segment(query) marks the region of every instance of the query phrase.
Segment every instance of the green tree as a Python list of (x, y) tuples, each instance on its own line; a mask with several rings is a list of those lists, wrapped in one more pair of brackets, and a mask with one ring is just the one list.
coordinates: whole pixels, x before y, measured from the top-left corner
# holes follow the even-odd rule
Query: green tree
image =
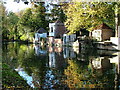
[(33, 14), (32, 15), (32, 20), (31, 24), (33, 28), (34, 26), (34, 30), (37, 30), (41, 27), (45, 29), (47, 29), (48, 24), (45, 18), (46, 16), (45, 11), (46, 13), (46, 10), (44, 4), (45, 3), (40, 3), (38, 4), (34, 4), (33, 8), (32, 9)]
[(7, 24), (6, 26), (7, 21), (7, 17), (6, 10), (4, 9), (6, 9), (2, 1), (0, 1), (0, 28), (2, 31), (2, 37), (3, 39), (7, 39), (8, 38), (7, 34), (8, 36), (7, 32), (8, 34)]
[(18, 16), (16, 15), (14, 14), (16, 13), (10, 12), (9, 12), (7, 16), (7, 28), (9, 32), (9, 39), (14, 39), (14, 40), (18, 38), (17, 29), (17, 24), (19, 20)]
[(34, 35), (34, 34), (36, 31), (37, 30), (41, 27), (45, 29), (47, 29), (48, 23), (45, 18), (46, 14), (45, 15), (45, 10), (44, 3), (37, 3), (39, 4), (34, 3), (32, 7), (33, 8), (29, 8), (25, 10), (22, 16), (19, 21), (18, 25), (19, 35), (21, 40), (28, 40), (32, 41), (32, 39)]
[(31, 27), (31, 23), (29, 22), (31, 22), (32, 14), (31, 8), (29, 8), (25, 10), (24, 13), (21, 18), (19, 22), (20, 22), (20, 24), (27, 27)]
[(5, 10), (5, 6), (4, 6), (3, 2), (0, 2), (0, 6), (1, 10), (0, 8), (1, 13), (0, 16), (1, 19), (0, 23), (1, 21), (1, 26), (0, 27), (2, 30), (2, 37), (4, 41), (6, 38), (6, 40), (11, 39), (16, 39), (17, 37), (17, 23), (19, 19), (13, 12), (8, 12)]
[(50, 15), (52, 18), (52, 22), (55, 22), (58, 18), (61, 22), (65, 22), (66, 18), (66, 16), (62, 7), (63, 7), (63, 4), (57, 5), (58, 4), (53, 4), (53, 9), (51, 11), (51, 15)]

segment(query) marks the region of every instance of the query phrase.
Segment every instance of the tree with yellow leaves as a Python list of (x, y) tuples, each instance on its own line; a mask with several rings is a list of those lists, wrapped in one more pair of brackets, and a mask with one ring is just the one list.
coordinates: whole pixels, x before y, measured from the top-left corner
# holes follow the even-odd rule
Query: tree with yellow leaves
[(109, 2), (74, 2), (70, 3), (68, 7), (69, 7), (66, 11), (65, 9), (67, 17), (66, 24), (67, 29), (71, 32), (69, 33), (74, 33), (76, 31), (80, 30), (80, 28), (85, 28), (91, 31), (92, 30), (98, 25), (104, 23), (105, 23), (110, 26), (110, 27), (114, 29), (115, 27), (115, 11), (114, 13), (115, 7), (115, 2), (107, 3)]

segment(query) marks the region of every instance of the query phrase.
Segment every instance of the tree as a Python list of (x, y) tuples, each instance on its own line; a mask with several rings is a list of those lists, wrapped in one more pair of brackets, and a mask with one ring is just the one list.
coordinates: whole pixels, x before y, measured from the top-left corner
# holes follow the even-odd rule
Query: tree
[(29, 27), (31, 26), (31, 19), (32, 13), (31, 8), (29, 8), (25, 10), (24, 13), (19, 22), (20, 22), (20, 24), (24, 26)]
[(95, 28), (98, 24), (105, 23), (112, 27), (113, 28), (114, 28), (114, 24), (115, 20), (114, 19), (115, 15), (114, 17), (113, 3), (101, 2), (92, 2), (86, 3), (88, 2), (84, 3), (86, 2), (73, 2), (75, 3), (70, 3), (68, 7), (69, 7), (67, 11), (66, 9), (67, 20), (66, 21), (66, 26), (69, 31), (70, 29), (70, 33), (74, 33), (76, 31), (80, 30), (80, 28), (87, 28), (89, 30), (93, 30), (93, 28)]
[(4, 9), (6, 9), (3, 2), (1, 0), (0, 5), (0, 9), (1, 7), (0, 12), (1, 12), (0, 17), (1, 21), (0, 22), (1, 22), (1, 26), (0, 27), (2, 30), (2, 37), (4, 41), (6, 38), (6, 40), (11, 39), (17, 39), (17, 23), (19, 19), (17, 15), (14, 15), (16, 14), (12, 12), (8, 12)]
[(14, 14), (16, 13), (10, 12), (9, 12), (7, 16), (7, 28), (9, 32), (9, 36), (8, 34), (10, 40), (11, 39), (18, 39), (17, 28), (17, 24), (19, 20), (18, 16), (16, 15)]
[(2, 37), (3, 39), (7, 39), (8, 38), (7, 34), (8, 32), (6, 22), (7, 24), (7, 17), (6, 10), (4, 9), (6, 9), (2, 1), (0, 1), (0, 13), (1, 11), (0, 16), (0, 28), (2, 31)]
[(51, 15), (50, 15), (52, 18), (52, 22), (55, 22), (58, 18), (61, 22), (65, 22), (66, 18), (66, 16), (62, 7), (63, 7), (63, 4), (58, 4), (60, 5), (55, 4), (51, 4), (53, 5), (53, 9), (51, 11)]
[(18, 23), (18, 29), (19, 33), (18, 31), (21, 40), (28, 40), (32, 41), (33, 39), (34, 33), (41, 27), (45, 29), (47, 29), (48, 25), (48, 23), (46, 19), (45, 20), (46, 15), (45, 12), (46, 10), (44, 6), (44, 3), (33, 3), (33, 4), (32, 8), (29, 8), (25, 10)]
[(120, 12), (119, 14), (120, 10), (120, 2), (117, 2), (115, 3), (114, 4), (115, 17), (115, 32), (116, 30), (115, 36), (118, 37), (118, 26), (120, 26)]
[(33, 7), (31, 8), (26, 9), (24, 14), (23, 15), (20, 20), (20, 24), (27, 27), (31, 28), (31, 32), (32, 30), (33, 32), (37, 30), (41, 27), (45, 29), (46, 29), (47, 25), (47, 22), (45, 18), (45, 11), (46, 11), (43, 3), (38, 3), (40, 4), (33, 4)]
[(33, 8), (32, 9), (33, 14), (32, 15), (32, 20), (31, 24), (33, 28), (34, 26), (34, 30), (37, 30), (41, 27), (45, 29), (47, 29), (48, 24), (45, 18), (46, 16), (45, 11), (46, 13), (46, 10), (44, 6), (44, 3), (37, 3), (39, 4), (34, 4)]

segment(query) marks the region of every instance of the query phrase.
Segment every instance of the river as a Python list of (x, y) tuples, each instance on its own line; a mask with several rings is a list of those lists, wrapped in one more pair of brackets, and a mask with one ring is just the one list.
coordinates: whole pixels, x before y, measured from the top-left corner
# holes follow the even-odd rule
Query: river
[(80, 48), (64, 47), (55, 47), (45, 46), (43, 47), (37, 44), (38, 45), (33, 44), (29, 44), (11, 43), (3, 43), (2, 48), (2, 62), (7, 64), (21, 76), (27, 83), (31, 88), (53, 89), (60, 88), (116, 88), (114, 87), (120, 88), (118, 76), (119, 72), (119, 66), (120, 52), (91, 49), (87, 49), (83, 48), (79, 49)]

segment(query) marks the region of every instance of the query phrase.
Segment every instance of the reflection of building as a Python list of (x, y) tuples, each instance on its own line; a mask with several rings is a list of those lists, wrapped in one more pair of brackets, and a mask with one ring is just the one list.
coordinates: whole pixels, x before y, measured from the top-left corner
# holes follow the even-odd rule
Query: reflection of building
[(47, 50), (43, 50), (40, 46), (41, 45), (34, 45), (35, 53), (37, 55), (41, 55), (39, 54), (46, 55), (47, 54)]
[(54, 47), (49, 46), (48, 48), (49, 50), (47, 51), (52, 52), (62, 52), (62, 47), (58, 47), (54, 46)]
[(49, 67), (55, 67), (55, 61), (56, 63), (55, 56), (55, 52), (50, 52), (49, 55)]
[(99, 51), (101, 57), (96, 58), (92, 58), (91, 61), (91, 62), (93, 69), (101, 70), (105, 70), (113, 68), (112, 65), (113, 67), (113, 63), (115, 65), (119, 65), (119, 52), (112, 51), (108, 51), (104, 52), (106, 51), (102, 52)]
[(92, 65), (94, 69), (104, 69), (102, 70), (106, 69), (110, 69), (112, 66), (111, 62), (110, 64), (110, 59), (106, 57), (99, 57), (97, 58), (92, 60)]
[(60, 70), (64, 68), (65, 68), (66, 63), (65, 62), (65, 58), (64, 60), (63, 53), (61, 52), (59, 53), (55, 53), (56, 63), (56, 68)]
[(61, 47), (49, 47), (49, 67), (56, 68), (60, 69), (60, 68), (64, 67), (65, 61), (63, 56), (62, 49)]
[(75, 58), (76, 56), (75, 52), (74, 51), (71, 47), (63, 47), (64, 58)]
[(113, 54), (115, 56), (110, 58), (110, 63), (115, 63), (117, 66), (119, 63), (119, 59), (120, 59), (119, 55), (120, 53), (118, 52), (117, 52)]

